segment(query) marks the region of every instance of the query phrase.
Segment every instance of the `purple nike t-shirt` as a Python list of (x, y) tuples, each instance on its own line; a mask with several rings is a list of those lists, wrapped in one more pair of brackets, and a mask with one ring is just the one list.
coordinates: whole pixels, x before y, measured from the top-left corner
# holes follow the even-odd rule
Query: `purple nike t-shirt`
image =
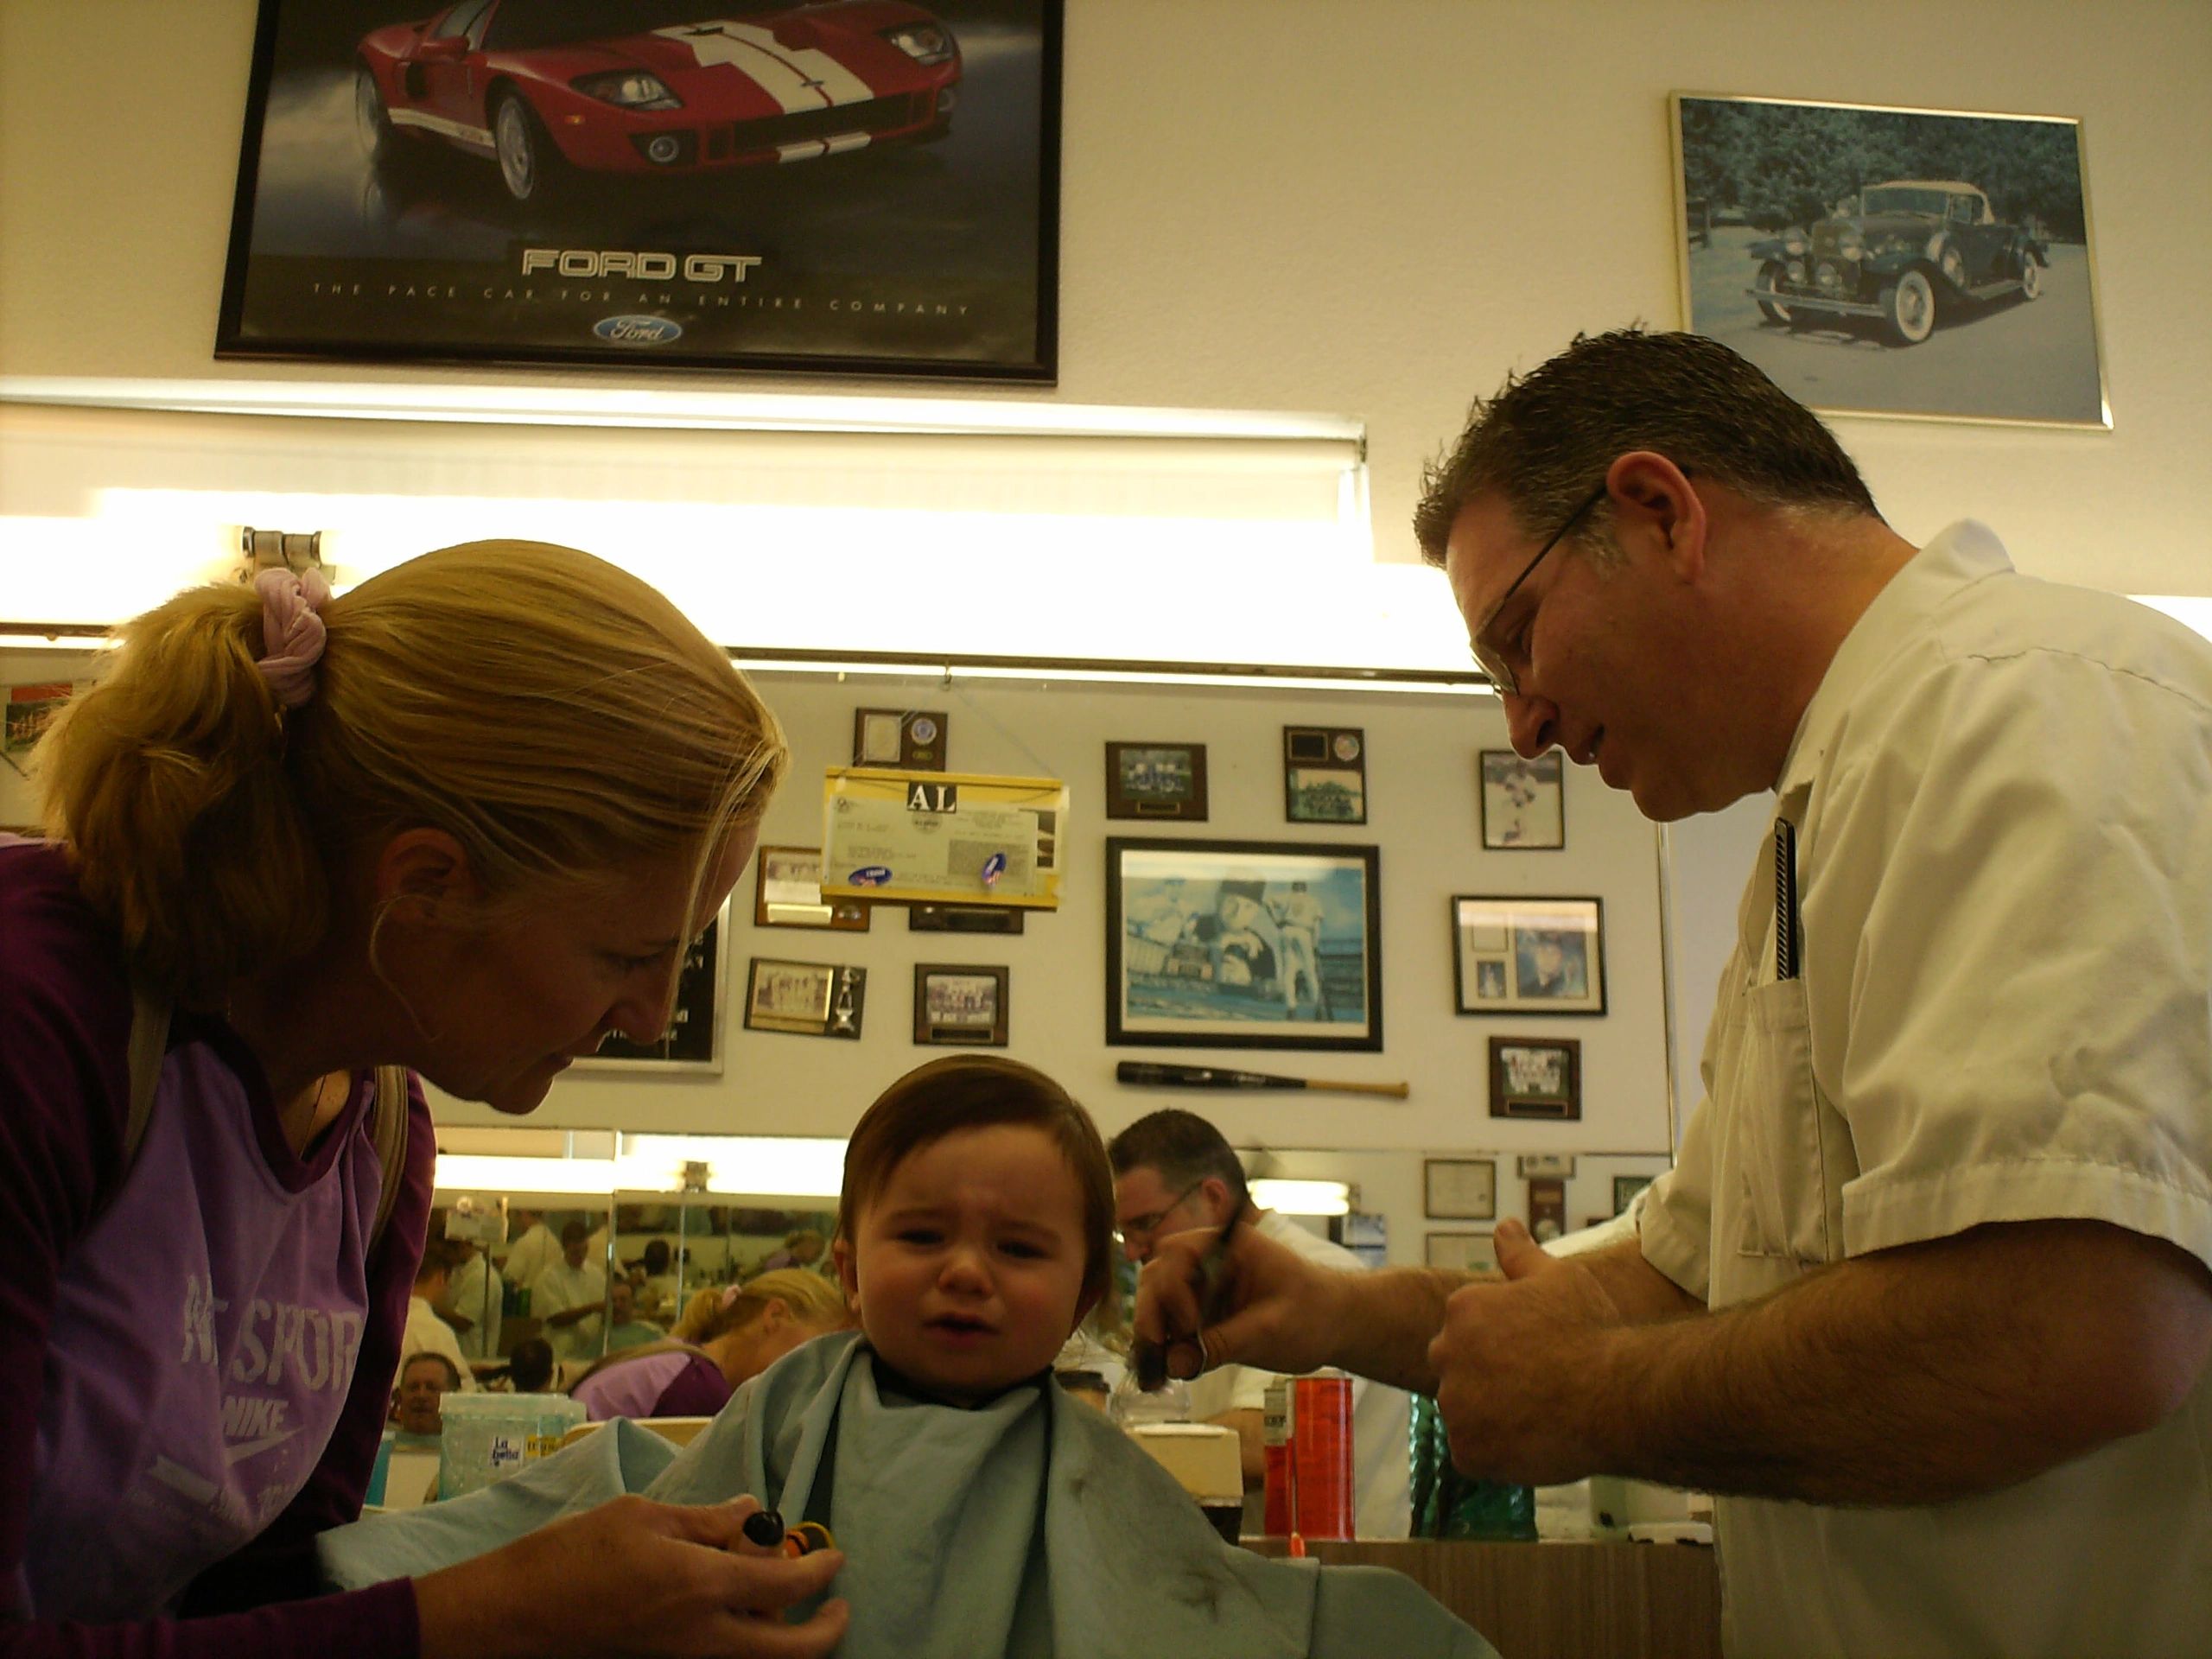
[(349, 1654), (412, 1656), (419, 1646), (411, 1586), (403, 1581), (338, 1598), (178, 1622), (164, 1618), (182, 1607), (213, 1612), (312, 1593), (312, 1537), (357, 1513), (373, 1460), (429, 1208), (434, 1139), (419, 1087), (410, 1091), (408, 1168), (385, 1235), (371, 1243), (382, 1170), (371, 1135), (373, 1075), (360, 1074), (347, 1108), (304, 1159), (288, 1147), (257, 1061), (221, 1020), (177, 1014), (144, 1139), (125, 1166), (130, 990), (117, 940), (85, 905), (62, 856), (41, 844), (0, 837), (0, 1655), (61, 1653), (246, 1656), (307, 1651), (341, 1631)]

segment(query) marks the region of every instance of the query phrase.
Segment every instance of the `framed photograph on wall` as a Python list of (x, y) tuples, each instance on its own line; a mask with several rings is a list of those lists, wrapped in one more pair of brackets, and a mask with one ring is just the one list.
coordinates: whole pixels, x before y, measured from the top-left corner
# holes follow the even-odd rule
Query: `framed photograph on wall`
[(639, 1045), (616, 1033), (607, 1036), (594, 1053), (571, 1062), (573, 1071), (611, 1071), (719, 1073), (722, 1069), (721, 1012), (726, 1004), (727, 944), (729, 935), (730, 904), (727, 902), (697, 939), (685, 948), (669, 1027), (657, 1043)]
[(1379, 853), (1373, 846), (1109, 838), (1107, 842), (1107, 1042), (1110, 1045), (1380, 1051), (1382, 1046)]
[(1581, 1112), (1579, 1040), (1494, 1037), (1489, 1039), (1490, 1072), (1490, 1115), (1494, 1117), (1580, 1120)]
[(1556, 747), (1529, 761), (1511, 750), (1482, 750), (1478, 758), (1481, 782), (1482, 844), (1490, 850), (1552, 850), (1564, 848), (1563, 755)]
[(1495, 1220), (1497, 1162), (1491, 1159), (1431, 1158), (1423, 1160), (1425, 1217), (1436, 1219)]
[(1425, 1236), (1424, 1262), (1427, 1267), (1471, 1273), (1494, 1273), (1497, 1270), (1493, 1235), (1487, 1231), (1430, 1232)]
[(1051, 382), (1055, 377), (1061, 11), (1060, 0), (936, 0), (893, 13), (788, 0), (733, 8), (716, 0), (437, 5), (429, 0), (261, 0), (217, 341), (218, 357), (395, 359), (706, 368)]
[(1921, 416), (2097, 428), (2111, 425), (2100, 346), (2086, 169), (2079, 121), (2064, 118), (1676, 92), (1672, 99), (1686, 327), (1736, 349), (1796, 399), (1823, 412)]
[(1458, 1012), (1463, 1014), (1602, 1014), (1605, 1009), (1601, 899), (1592, 897), (1496, 897), (1455, 895), (1451, 901), (1455, 940), (1454, 967)]
[(750, 963), (744, 1022), (748, 1029), (858, 1040), (864, 1007), (866, 969), (859, 967), (755, 957)]
[(1205, 745), (1108, 741), (1105, 745), (1107, 818), (1203, 821), (1208, 817), (1206, 753)]
[(927, 963), (916, 965), (913, 1040), (917, 1045), (1004, 1047), (1007, 1044), (1009, 968), (999, 965)]
[(829, 928), (842, 931), (868, 931), (873, 910), (866, 903), (849, 899), (827, 903), (821, 894), (822, 856), (819, 847), (762, 844), (756, 854), (755, 925)]
[(1616, 1174), (1612, 1179), (1612, 1195), (1614, 1213), (1618, 1215), (1624, 1212), (1634, 1200), (1637, 1194), (1652, 1183), (1655, 1177), (1649, 1174)]
[(1283, 728), (1285, 775), (1285, 810), (1287, 822), (1361, 823), (1368, 822), (1363, 729), (1288, 726)]

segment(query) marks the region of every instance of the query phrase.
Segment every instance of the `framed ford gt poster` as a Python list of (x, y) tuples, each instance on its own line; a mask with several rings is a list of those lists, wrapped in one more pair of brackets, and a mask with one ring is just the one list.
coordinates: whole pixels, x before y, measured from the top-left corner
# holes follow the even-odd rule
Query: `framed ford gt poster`
[(645, 365), (1050, 382), (1055, 378), (1061, 0), (262, 0), (217, 345), (218, 357)]

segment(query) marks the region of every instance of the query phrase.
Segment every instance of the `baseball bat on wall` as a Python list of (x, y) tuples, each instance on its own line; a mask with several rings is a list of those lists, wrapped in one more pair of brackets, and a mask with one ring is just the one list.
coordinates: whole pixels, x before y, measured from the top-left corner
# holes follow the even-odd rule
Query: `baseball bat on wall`
[(1319, 1079), (1205, 1066), (1122, 1060), (1116, 1065), (1117, 1082), (1141, 1086), (1229, 1090), (1297, 1090), (1359, 1093), (1407, 1098), (1409, 1091), (1407, 1082), (1376, 1083)]

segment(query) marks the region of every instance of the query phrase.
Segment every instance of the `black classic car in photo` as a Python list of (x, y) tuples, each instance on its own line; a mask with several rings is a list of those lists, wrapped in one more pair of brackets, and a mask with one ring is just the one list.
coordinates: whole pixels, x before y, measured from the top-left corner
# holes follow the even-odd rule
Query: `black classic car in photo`
[(1859, 194), (1856, 212), (1843, 212), (1752, 244), (1748, 251), (1759, 267), (1749, 293), (1768, 321), (1791, 327), (1822, 317), (1848, 325), (1870, 318), (1895, 345), (1910, 346), (1926, 340), (1937, 324), (1967, 308), (2016, 294), (2024, 302), (2037, 299), (2049, 257), (2044, 243), (2024, 226), (1998, 222), (1981, 188), (1957, 181), (1897, 180), (1865, 187)]

